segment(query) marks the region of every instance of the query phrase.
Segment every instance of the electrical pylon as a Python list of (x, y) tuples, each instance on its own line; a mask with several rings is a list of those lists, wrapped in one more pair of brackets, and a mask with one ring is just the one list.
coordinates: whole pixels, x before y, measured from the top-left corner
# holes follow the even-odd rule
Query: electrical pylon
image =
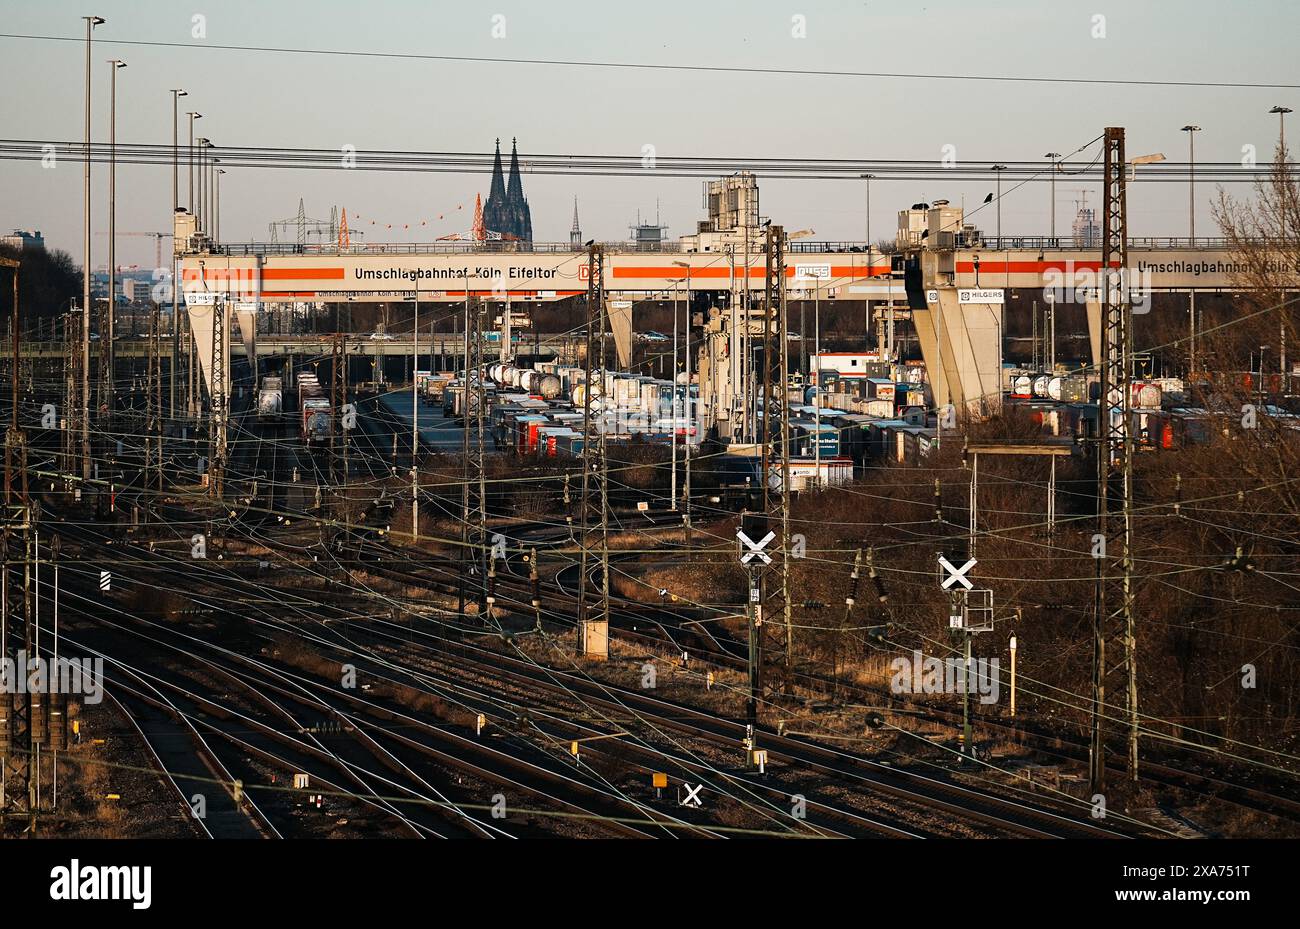
[(66, 474), (72, 474), (76, 468), (80, 452), (81, 418), (83, 414), (81, 399), (82, 364), (81, 327), (84, 323), (84, 314), (69, 314), (65, 317), (64, 362), (65, 396), (64, 401), (64, 418), (65, 422), (63, 436), (64, 465), (63, 469)]
[[(17, 267), (13, 265), (14, 287), (11, 339), (13, 353), (11, 377), (11, 420), (5, 436), (5, 503), (0, 548), (0, 654), (10, 668), (25, 668), (27, 659), (38, 654), (34, 647), (32, 570), (35, 556), (35, 539), (27, 481), (27, 439), (19, 423), (20, 383), (20, 311)], [(40, 763), (39, 751), (44, 729), (40, 696), (29, 693), (14, 695), (7, 687), (0, 697), (0, 811), (29, 813), (31, 833), (35, 832)], [(11, 640), (22, 652), (22, 662), (11, 658)], [(0, 816), (0, 830), (5, 818)]]
[(210, 494), (217, 498), (221, 497), (227, 453), (227, 428), (229, 393), (228, 370), (228, 352), (225, 299), (223, 294), (218, 294), (212, 304), (213, 320), (211, 385), (211, 436), (210, 440), (211, 458), (209, 465), (210, 480), (209, 485)]
[(161, 397), (161, 354), (159, 309), (156, 303), (151, 314), (148, 341), (147, 381), (146, 394), (146, 443), (145, 485), (148, 486), (150, 471), (154, 472), (154, 488), (161, 493), (163, 486), (163, 473), (162, 468), (163, 450), (162, 425), (163, 411)]
[[(593, 421), (593, 396), (599, 383), (603, 393), (606, 357), (603, 270), (604, 254), (601, 245), (589, 245), (587, 266), (588, 280), (584, 403), (583, 408), (583, 431), (580, 545), (580, 569), (578, 611), (578, 652), (586, 657), (602, 660), (608, 657), (609, 591), (608, 564), (608, 478), (605, 430)], [(599, 607), (594, 619), (588, 604), (587, 589), (591, 541), (590, 535), (593, 495), (599, 511), (600, 527)]]
[(487, 508), (484, 415), (487, 402), (483, 358), (483, 321), (487, 306), (486, 301), (476, 300), (470, 314), (470, 351), (467, 371), (466, 416), (465, 429), (471, 429), (471, 421), (467, 418), (472, 413), (471, 471), (473, 475), (472, 512), (474, 535), (470, 549), (474, 554), (478, 571), (480, 616), (485, 622), (489, 620), (490, 598), (492, 594), (489, 584), (489, 550), (487, 524)]
[(789, 457), (788, 343), (785, 272), (785, 238), (783, 226), (769, 225), (765, 249), (767, 270), (765, 287), (763, 407), (764, 429), (762, 492), (763, 510), (780, 539), (777, 556), (763, 573), (763, 616), (780, 617), (786, 631), (785, 652), (787, 666), (793, 661), (793, 630), (789, 582), (789, 507), (791, 492)]
[[(1125, 129), (1112, 127), (1105, 130), (1101, 300), (1102, 304), (1101, 416), (1097, 462), (1098, 535), (1102, 548), (1094, 551), (1096, 574), (1093, 635), (1092, 714), (1090, 780), (1093, 793), (1104, 791), (1108, 728), (1127, 729), (1127, 771), (1130, 782), (1138, 777), (1138, 718), (1132, 539), (1132, 497), (1134, 446), (1131, 421), (1132, 385), (1132, 310), (1127, 291)], [(1106, 699), (1118, 690), (1121, 700)]]

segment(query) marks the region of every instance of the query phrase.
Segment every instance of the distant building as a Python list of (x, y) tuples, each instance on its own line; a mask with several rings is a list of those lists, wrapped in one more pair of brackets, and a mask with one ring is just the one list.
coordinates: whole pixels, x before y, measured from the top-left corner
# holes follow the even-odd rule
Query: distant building
[(36, 249), (44, 250), (45, 245), (42, 233), (38, 230), (27, 230), (15, 229), (12, 234), (0, 237), (0, 244), (18, 250)]
[(697, 232), (725, 232), (741, 229), (757, 229), (759, 225), (759, 193), (756, 178), (752, 172), (743, 171), (712, 181), (706, 181), (704, 187), (704, 199), (709, 219), (698, 224)]
[(730, 248), (743, 252), (747, 247), (761, 252), (766, 232), (759, 217), (759, 190), (755, 176), (750, 172), (743, 171), (704, 183), (703, 204), (709, 219), (697, 220), (694, 232), (681, 236), (679, 242), (683, 251), (692, 253), (723, 252)]
[(532, 242), (533, 236), (529, 204), (522, 191), (522, 182), (517, 153), (517, 140), (512, 140), (512, 149), (509, 178), (507, 183), (503, 170), (499, 138), (496, 144), (495, 160), (488, 199), (483, 210), (484, 224), (489, 235), (496, 233), (508, 241)]
[(667, 226), (660, 223), (657, 215), (654, 223), (643, 222), (638, 211), (637, 222), (630, 227), (630, 238), (636, 250), (651, 251), (661, 251), (667, 238)]
[(574, 209), (572, 226), (570, 232), (570, 242), (571, 246), (574, 250), (581, 248), (583, 244), (583, 240), (579, 222), (577, 197), (575, 195), (574, 202)]
[(1101, 247), (1101, 228), (1096, 220), (1095, 209), (1084, 207), (1079, 210), (1073, 223), (1073, 236), (1075, 248), (1088, 248)]

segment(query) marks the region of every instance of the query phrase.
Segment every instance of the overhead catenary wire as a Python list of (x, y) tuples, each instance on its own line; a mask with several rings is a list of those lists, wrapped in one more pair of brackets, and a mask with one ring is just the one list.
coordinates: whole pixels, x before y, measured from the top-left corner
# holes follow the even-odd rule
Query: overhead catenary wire
[[(525, 174), (540, 175), (602, 177), (714, 177), (747, 170), (765, 179), (860, 181), (861, 173), (871, 173), (874, 179), (904, 181), (965, 181), (994, 179), (993, 164), (1004, 164), (1007, 180), (1049, 182), (1053, 170), (1037, 161), (993, 158), (963, 159), (948, 164), (937, 158), (894, 159), (775, 158), (750, 155), (690, 156), (657, 155), (653, 167), (647, 167), (639, 154), (521, 153)], [(472, 174), (489, 174), (493, 169), (493, 157), (479, 153), (356, 149), (345, 156), (339, 150), (291, 147), (270, 147), (214, 144), (204, 148), (226, 168), (248, 168)], [(1186, 183), (1189, 178), (1224, 184), (1255, 184), (1270, 177), (1275, 168), (1269, 164), (1246, 167), (1237, 162), (1164, 162), (1143, 166), (1140, 183)], [(33, 140), (5, 139), (0, 140), (0, 160), (41, 161), (52, 155), (79, 164), (88, 158), (84, 141), (49, 139)], [(171, 143), (118, 143), (114, 154), (106, 143), (92, 143), (88, 155), (91, 162), (171, 167), (173, 155)], [(1053, 169), (1073, 177), (1101, 180), (1102, 172), (1095, 159), (1073, 167), (1062, 158)]]
[[(1243, 89), (1300, 89), (1300, 84), (1213, 80), (1189, 80), (977, 74), (967, 73), (862, 71), (647, 62), (454, 55), (439, 55), (427, 53), (372, 51), (357, 49), (335, 49), (198, 42), (189, 43), (154, 40), (97, 38), (99, 44), (191, 50), (208, 52), (231, 51), (277, 54), (419, 61), (434, 61), (463, 64), (512, 65), (618, 70), (668, 71), (789, 77), (866, 78), (929, 81), (991, 82), (1058, 85), (1064, 84), (1168, 88), (1173, 87)], [(78, 37), (19, 33), (0, 33), (0, 39), (52, 42), (81, 42)]]

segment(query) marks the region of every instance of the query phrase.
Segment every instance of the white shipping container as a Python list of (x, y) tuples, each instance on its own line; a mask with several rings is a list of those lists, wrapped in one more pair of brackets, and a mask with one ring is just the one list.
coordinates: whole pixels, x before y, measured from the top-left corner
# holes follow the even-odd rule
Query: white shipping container
[(878, 399), (862, 400), (853, 400), (847, 408), (853, 412), (880, 418), (891, 418), (894, 414), (894, 404), (892, 400), (882, 400)]
[[(820, 470), (817, 461), (810, 459), (791, 459), (790, 464), (790, 475), (792, 490), (797, 492), (809, 489), (815, 486), (834, 486), (849, 483), (853, 477), (853, 461), (845, 459), (825, 459), (820, 462)], [(782, 469), (779, 464), (772, 466), (769, 478), (769, 489), (780, 491), (782, 479)]]

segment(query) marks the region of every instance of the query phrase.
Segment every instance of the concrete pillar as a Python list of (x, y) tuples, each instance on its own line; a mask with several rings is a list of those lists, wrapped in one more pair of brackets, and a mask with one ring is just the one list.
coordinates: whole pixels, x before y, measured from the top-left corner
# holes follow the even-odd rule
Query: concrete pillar
[(1094, 367), (1099, 367), (1101, 363), (1102, 343), (1102, 307), (1099, 299), (1094, 298), (1087, 301), (1086, 306), (1086, 313), (1092, 363)]
[(958, 410), (984, 415), (998, 411), (1001, 401), (1001, 371), (1002, 305), (993, 303), (959, 303), (957, 288), (928, 288), (926, 310), (913, 309), (913, 319), (931, 383), (935, 404), (941, 407), (951, 402)]

